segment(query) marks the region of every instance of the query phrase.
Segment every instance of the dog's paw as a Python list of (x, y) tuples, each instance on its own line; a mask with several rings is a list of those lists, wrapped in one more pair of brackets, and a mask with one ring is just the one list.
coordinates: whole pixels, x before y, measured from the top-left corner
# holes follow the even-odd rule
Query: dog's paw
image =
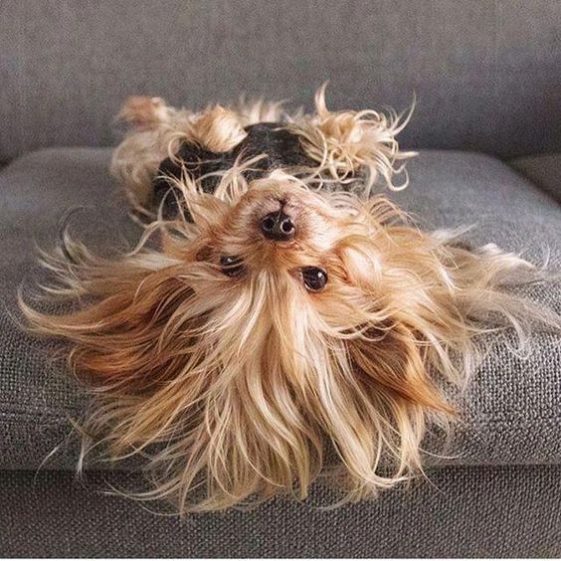
[(132, 125), (137, 128), (155, 128), (162, 123), (167, 121), (169, 117), (169, 109), (164, 100), (160, 97), (138, 96), (131, 96), (125, 102), (118, 115), (118, 118)]

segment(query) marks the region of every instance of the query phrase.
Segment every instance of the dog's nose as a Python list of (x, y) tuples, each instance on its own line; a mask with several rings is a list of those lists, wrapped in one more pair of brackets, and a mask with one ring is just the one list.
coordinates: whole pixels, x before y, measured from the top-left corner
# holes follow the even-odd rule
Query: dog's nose
[(281, 210), (267, 214), (262, 220), (260, 227), (262, 232), (266, 238), (277, 241), (287, 241), (293, 238), (296, 230), (295, 225), (292, 218), (286, 214)]

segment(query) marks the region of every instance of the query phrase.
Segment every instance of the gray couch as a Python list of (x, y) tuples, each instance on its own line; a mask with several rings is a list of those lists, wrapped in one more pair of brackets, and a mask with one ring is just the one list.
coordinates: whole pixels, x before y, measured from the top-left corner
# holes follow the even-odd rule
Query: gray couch
[[(210, 100), (232, 100), (244, 91), (309, 105), (314, 89), (329, 77), (328, 100), (333, 107), (407, 107), (415, 91), (419, 105), (402, 141), (421, 152), (410, 165), (411, 187), (394, 197), (428, 227), (479, 224), (469, 235), (477, 244), (492, 241), (539, 263), (550, 249), (550, 266), (561, 269), (561, 3), (554, 1), (276, 1), (166, 1), (4, 0), (0, 5), (0, 293), (3, 304), (0, 310), (0, 556), (328, 556), (561, 556), (561, 338), (545, 333), (536, 335), (533, 354), (524, 360), (509, 353), (505, 341), (498, 341), (464, 395), (457, 397), (464, 412), (446, 460), (427, 458), (429, 478), (383, 494), (378, 499), (333, 510), (322, 509), (334, 498), (320, 486), (304, 504), (278, 499), (249, 512), (197, 515), (184, 520), (156, 515), (138, 503), (105, 493), (110, 486), (135, 485), (141, 476), (133, 466), (90, 470), (82, 482), (73, 476), (77, 450), (68, 419), (80, 415), (86, 399), (60, 363), (50, 359), (55, 344), (28, 339), (14, 326), (15, 290), (22, 280), (30, 287), (41, 275), (34, 263), (34, 242), (48, 248), (56, 244), (57, 224), (67, 207), (87, 205), (74, 226), (89, 243), (105, 248), (115, 243), (115, 225), (128, 240), (138, 235), (106, 171), (111, 147), (119, 136), (111, 121), (125, 95), (136, 93), (160, 95), (175, 103), (198, 107)], [(531, 296), (561, 312), (561, 286), (533, 287)]]

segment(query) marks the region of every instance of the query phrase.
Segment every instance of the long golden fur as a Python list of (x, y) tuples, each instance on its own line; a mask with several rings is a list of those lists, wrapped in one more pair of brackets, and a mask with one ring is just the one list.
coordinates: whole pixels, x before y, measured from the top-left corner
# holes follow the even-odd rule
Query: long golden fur
[[(49, 290), (58, 297), (87, 297), (82, 309), (61, 315), (45, 315), (19, 300), (32, 329), (41, 334), (61, 338), (71, 343), (69, 363), (91, 389), (95, 404), (83, 429), (95, 442), (104, 444), (113, 458), (145, 454), (154, 485), (143, 497), (172, 499), (180, 512), (215, 510), (287, 493), (304, 499), (314, 481), (323, 476), (337, 483), (351, 501), (370, 496), (422, 470), (420, 446), (428, 425), (446, 426), (455, 413), (444, 391), (448, 384), (464, 383), (481, 355), (480, 335), (515, 327), (523, 345), (530, 326), (540, 323), (559, 328), (558, 317), (509, 292), (508, 286), (541, 276), (530, 263), (490, 245), (472, 251), (461, 246), (452, 232), (423, 233), (384, 196), (367, 197), (379, 178), (391, 187), (398, 162), (412, 155), (400, 152), (395, 136), (401, 120), (369, 111), (329, 113), (320, 90), (316, 115), (284, 115), (279, 105), (258, 102), (235, 109), (214, 106), (199, 114), (167, 107), (161, 99), (133, 98), (121, 115), (136, 127), (115, 152), (112, 168), (135, 205), (145, 205), (161, 159), (174, 154), (184, 138), (219, 152), (229, 150), (244, 138), (246, 125), (273, 119), (300, 135), (305, 152), (318, 163), (315, 173), (297, 177), (277, 169), (259, 180), (246, 181), (243, 163), (223, 173), (214, 195), (202, 193), (199, 178), (182, 177), (176, 184), (184, 211), (171, 220), (154, 217), (138, 247), (115, 261), (99, 258), (71, 239), (47, 263), (59, 281)], [(263, 215), (277, 211), (280, 200), (299, 224), (294, 240), (273, 242), (258, 234)], [(304, 283), (303, 271), (309, 266), (320, 267), (329, 277), (323, 290), (311, 291)], [(320, 188), (324, 182), (345, 182), (361, 169), (363, 193)], [(237, 256), (236, 268), (229, 272), (220, 266), (222, 256)]]

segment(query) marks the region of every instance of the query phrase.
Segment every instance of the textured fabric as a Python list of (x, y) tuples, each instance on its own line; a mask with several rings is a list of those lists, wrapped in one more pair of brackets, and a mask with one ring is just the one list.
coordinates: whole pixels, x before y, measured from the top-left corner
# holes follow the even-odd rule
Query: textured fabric
[[(75, 384), (64, 372), (64, 364), (49, 359), (55, 346), (50, 342), (39, 342), (24, 335), (15, 326), (8, 313), (15, 313), (15, 290), (23, 278), (29, 288), (42, 277), (34, 264), (33, 243), (48, 248), (57, 242), (58, 222), (68, 209), (77, 205), (90, 206), (74, 216), (69, 229), (106, 253), (122, 236), (132, 240), (138, 235), (137, 227), (126, 220), (126, 206), (114, 192), (114, 187), (106, 171), (110, 152), (102, 149), (49, 149), (30, 154), (14, 162), (0, 173), (0, 297), (8, 306), (0, 311), (0, 467), (32, 469), (38, 465), (54, 447), (64, 441), (63, 451), (53, 455), (45, 464), (49, 467), (73, 467), (76, 457), (75, 448), (67, 444), (65, 437), (70, 430), (67, 416), (79, 417), (85, 401)], [(550, 246), (550, 266), (561, 268), (561, 208), (550, 198), (499, 161), (482, 155), (455, 152), (427, 151), (410, 163), (411, 185), (406, 191), (391, 196), (401, 204), (414, 212), (427, 227), (454, 227), (477, 222), (479, 226), (466, 236), (477, 245), (493, 241), (508, 250), (522, 251), (535, 262), (542, 261)], [(457, 397), (465, 414), (449, 453), (458, 456), (445, 462), (466, 464), (557, 463), (561, 461), (561, 348), (559, 337), (539, 333), (534, 340), (534, 354), (527, 360), (518, 359), (508, 352), (505, 341), (498, 340), (464, 397)], [(559, 284), (532, 288), (533, 297), (561, 312)]]
[(449, 468), (429, 473), (431, 483), (421, 480), (409, 490), (393, 490), (374, 500), (327, 511), (318, 507), (333, 503), (334, 497), (324, 490), (316, 489), (304, 504), (279, 499), (250, 512), (231, 511), (221, 514), (195, 515), (184, 520), (152, 514), (143, 507), (154, 509), (155, 505), (142, 505), (116, 496), (105, 496), (98, 492), (107, 489), (106, 477), (115, 486), (132, 485), (130, 479), (120, 474), (90, 474), (85, 485), (72, 481), (72, 475), (59, 472), (40, 472), (35, 478), (32, 472), (0, 472), (0, 556), (81, 557), (273, 557), (416, 557), (557, 557), (561, 555), (561, 466), (513, 466), (501, 468)]
[(553, 154), (548, 154), (518, 158), (509, 162), (512, 167), (517, 170), (554, 197), (561, 203), (561, 153), (555, 153)]
[(402, 134), (406, 144), (419, 148), (469, 148), (509, 157), (558, 150), (561, 146), (561, 52), (560, 37), (561, 3), (555, 0), (426, 0), (414, 3), (407, 0), (280, 1), (268, 2), (253, 0), (200, 2), (196, 0), (167, 0), (164, 4), (150, 0), (128, 2), (73, 0), (2, 0), (0, 7), (0, 114), (0, 162), (43, 145), (107, 145), (114, 141), (110, 124), (125, 96), (132, 94), (163, 95), (171, 102), (199, 108), (214, 100), (229, 101), (244, 93), (308, 104), (316, 87), (329, 78), (328, 100), (334, 108), (395, 106), (399, 111), (410, 105), (415, 92), (418, 104), (411, 126)]

